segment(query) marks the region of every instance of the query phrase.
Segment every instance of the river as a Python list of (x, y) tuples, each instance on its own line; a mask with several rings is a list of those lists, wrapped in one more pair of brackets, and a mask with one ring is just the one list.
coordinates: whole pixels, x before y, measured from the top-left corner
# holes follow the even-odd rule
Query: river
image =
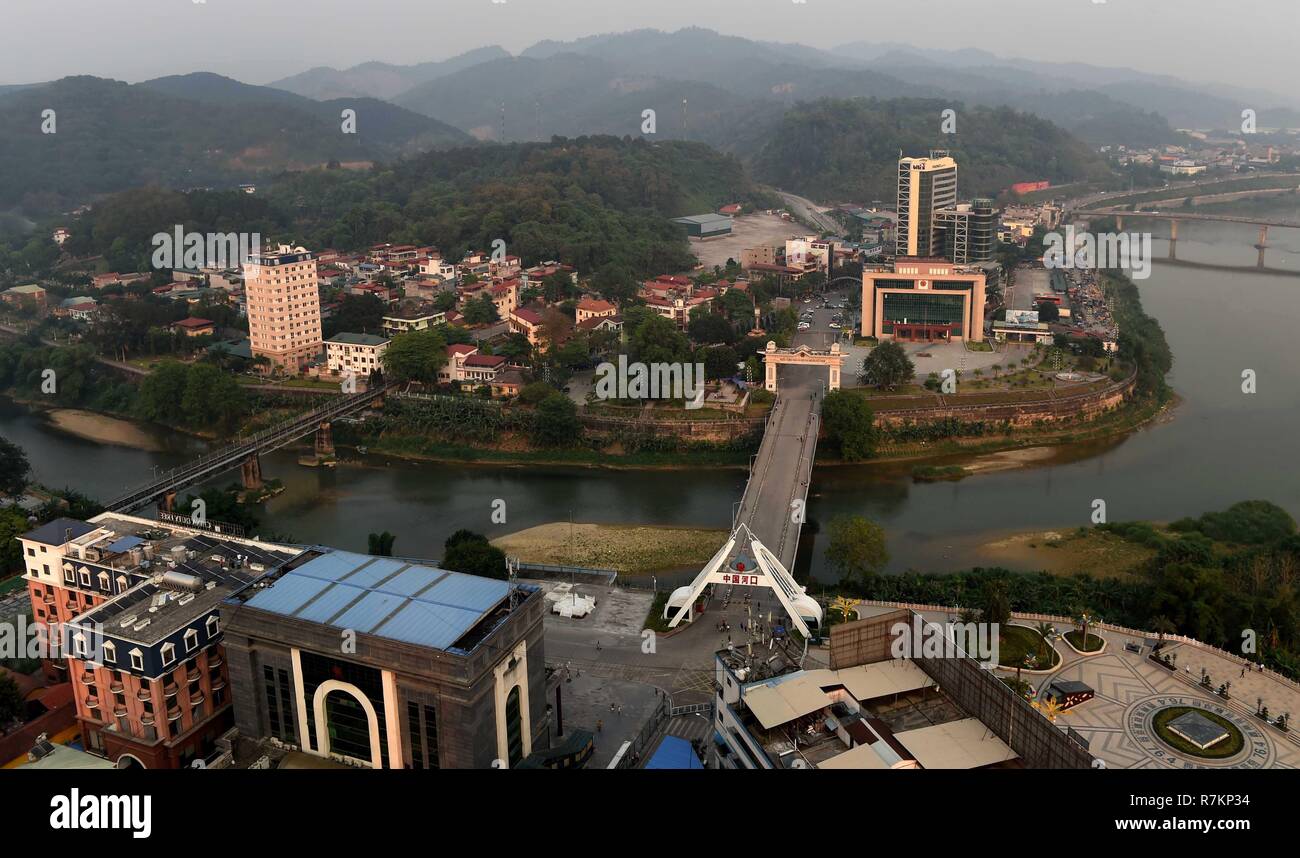
[[(1069, 528), (1090, 524), (1095, 499), (1105, 501), (1108, 520), (1173, 520), (1250, 499), (1269, 499), (1300, 518), (1300, 488), (1293, 457), (1300, 428), (1300, 277), (1200, 270), (1156, 264), (1150, 279), (1137, 282), (1146, 311), (1161, 321), (1176, 359), (1169, 381), (1183, 400), (1172, 416), (1121, 439), (1070, 447), (1029, 468), (975, 475), (959, 482), (912, 483), (909, 463), (816, 469), (807, 513), (814, 524), (841, 513), (865, 514), (886, 527), (892, 570), (944, 571), (996, 562), (982, 546), (1001, 535), (1028, 530)], [(373, 456), (329, 470), (300, 467), (292, 450), (263, 457), (263, 474), (284, 480), (286, 491), (266, 504), (263, 528), (297, 539), (365, 551), (368, 532), (392, 531), (398, 554), (438, 557), (447, 534), (464, 527), (494, 536), (571, 516), (574, 521), (727, 527), (745, 477), (739, 470), (628, 471), (577, 468), (476, 466), (416, 463)], [(52, 486), (68, 485), (101, 498), (149, 477), (154, 466), (172, 467), (202, 446), (192, 439), (153, 430), (164, 448), (157, 453), (97, 444), (53, 430), (41, 416), (11, 405), (0, 408), (0, 434), (25, 447), (38, 480)], [(1179, 259), (1249, 267), (1255, 264), (1255, 227), (1190, 222), (1179, 227)], [(1268, 265), (1300, 272), (1300, 231), (1273, 230)], [(822, 537), (806, 527), (798, 565), (822, 580), (832, 577), (822, 562)], [(1292, 198), (1235, 205), (1231, 210), (1300, 221), (1300, 205)], [(1242, 372), (1255, 370), (1258, 393), (1242, 393)], [(506, 503), (506, 524), (492, 523), (493, 502)], [(1167, 253), (1167, 242), (1155, 239), (1157, 258)]]

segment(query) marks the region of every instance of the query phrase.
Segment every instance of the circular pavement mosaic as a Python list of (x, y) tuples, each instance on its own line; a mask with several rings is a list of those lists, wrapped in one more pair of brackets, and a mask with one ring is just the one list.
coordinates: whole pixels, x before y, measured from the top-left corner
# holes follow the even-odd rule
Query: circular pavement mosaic
[[(1272, 766), (1276, 754), (1273, 744), (1260, 727), (1227, 706), (1198, 697), (1174, 695), (1160, 695), (1143, 699), (1131, 705), (1125, 713), (1126, 730), (1142, 752), (1159, 765), (1169, 768), (1267, 768)], [(1175, 750), (1158, 737), (1152, 723), (1157, 713), (1167, 708), (1176, 706), (1197, 709), (1213, 713), (1229, 721), (1241, 731), (1244, 741), (1242, 750), (1233, 756), (1214, 760), (1191, 757)]]

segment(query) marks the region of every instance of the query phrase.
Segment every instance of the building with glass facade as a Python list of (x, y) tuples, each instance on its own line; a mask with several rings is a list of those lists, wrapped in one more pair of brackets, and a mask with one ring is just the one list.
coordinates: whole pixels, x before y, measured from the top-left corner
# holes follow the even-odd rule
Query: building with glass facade
[(865, 267), (863, 273), (861, 330), (864, 336), (903, 341), (984, 341), (985, 274), (977, 268), (958, 266), (944, 259), (900, 258), (891, 266)]
[(935, 221), (936, 212), (955, 207), (957, 202), (957, 164), (945, 151), (933, 151), (929, 158), (901, 158), (898, 165), (897, 204), (898, 220), (895, 239), (898, 255), (926, 258), (941, 256), (943, 236)]

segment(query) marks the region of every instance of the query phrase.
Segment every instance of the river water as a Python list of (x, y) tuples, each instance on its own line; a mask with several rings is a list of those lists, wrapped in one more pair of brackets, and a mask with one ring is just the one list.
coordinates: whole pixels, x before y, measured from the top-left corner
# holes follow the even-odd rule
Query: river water
[[(1300, 431), (1300, 277), (1202, 270), (1156, 264), (1150, 278), (1138, 283), (1145, 309), (1163, 325), (1176, 360), (1169, 382), (1183, 400), (1170, 417), (1118, 440), (1073, 446), (1032, 467), (973, 476), (959, 482), (912, 483), (909, 463), (816, 469), (808, 509), (811, 522), (824, 522), (838, 513), (863, 514), (882, 524), (889, 536), (890, 570), (943, 571), (994, 562), (981, 546), (1000, 535), (1025, 530), (1067, 528), (1090, 524), (1094, 500), (1105, 500), (1108, 520), (1174, 520), (1250, 499), (1272, 500), (1300, 519), (1300, 490), (1295, 457)], [(395, 532), (399, 555), (438, 557), (448, 534), (463, 527), (495, 536), (556, 520), (727, 527), (745, 480), (740, 470), (627, 471), (602, 469), (424, 464), (373, 456), (329, 470), (300, 467), (292, 450), (263, 456), (263, 474), (284, 480), (286, 491), (266, 504), (262, 527), (304, 542), (320, 542), (364, 552), (368, 532)], [(201, 443), (153, 429), (165, 448), (158, 453), (98, 444), (53, 430), (41, 416), (11, 405), (0, 407), (0, 434), (25, 447), (39, 481), (105, 498), (193, 455)], [(1248, 267), (1255, 263), (1255, 227), (1185, 223), (1179, 228), (1179, 259)], [(1300, 231), (1273, 230), (1268, 265), (1300, 272)], [(820, 579), (832, 578), (822, 562), (823, 537), (806, 527), (798, 565)], [(1235, 206), (1232, 211), (1300, 221), (1300, 207), (1293, 198)], [(1257, 393), (1242, 393), (1242, 372), (1255, 370)], [(492, 523), (493, 503), (505, 500), (506, 524)], [(1156, 237), (1156, 257), (1166, 254), (1168, 243)]]

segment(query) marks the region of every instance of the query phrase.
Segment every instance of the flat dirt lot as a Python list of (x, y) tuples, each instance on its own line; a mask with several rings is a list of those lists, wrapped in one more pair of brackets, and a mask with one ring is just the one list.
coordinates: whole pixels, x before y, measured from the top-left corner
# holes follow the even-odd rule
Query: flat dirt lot
[(760, 213), (734, 218), (732, 235), (704, 240), (690, 239), (691, 249), (706, 268), (725, 265), (728, 257), (740, 262), (743, 249), (763, 245), (784, 246), (785, 239), (807, 234), (807, 230), (797, 223), (782, 220), (779, 216)]

